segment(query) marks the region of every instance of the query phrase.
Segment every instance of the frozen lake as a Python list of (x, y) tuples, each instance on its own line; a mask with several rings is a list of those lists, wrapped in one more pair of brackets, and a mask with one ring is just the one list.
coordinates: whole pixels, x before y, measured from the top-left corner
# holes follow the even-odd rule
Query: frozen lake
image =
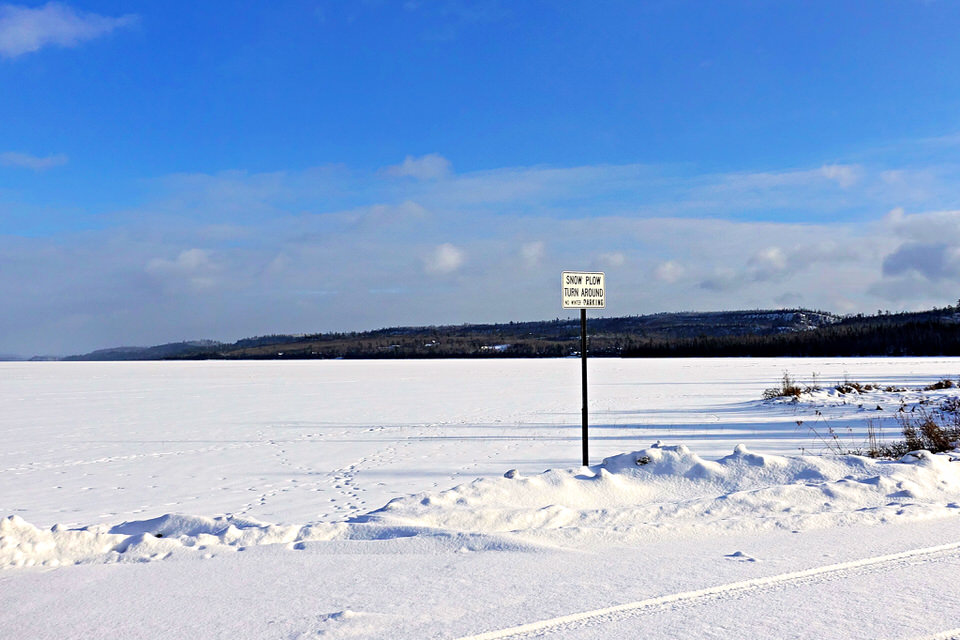
[[(960, 636), (960, 537), (960, 467), (950, 454), (909, 456), (898, 462), (828, 454), (830, 429), (849, 447), (863, 446), (869, 421), (895, 437), (897, 409), (934, 408), (959, 390), (922, 390), (928, 384), (960, 374), (960, 358), (590, 360), (591, 467), (580, 467), (580, 363), (577, 359), (507, 360), (88, 363), (0, 363), (0, 633), (6, 637), (243, 638), (603, 638), (644, 630), (645, 638), (757, 637), (840, 638), (946, 638)], [(794, 402), (762, 400), (763, 390), (779, 385), (785, 371), (803, 384), (817, 380), (824, 390)], [(829, 387), (845, 379), (898, 389), (840, 395)]]
[[(34, 524), (71, 526), (143, 517), (174, 511), (208, 515), (243, 514), (273, 522), (336, 521), (378, 507), (395, 496), (449, 486), (473, 477), (499, 476), (512, 467), (526, 473), (580, 464), (580, 365), (577, 359), (524, 360), (157, 362), (109, 363), (0, 363), (0, 439), (0, 513), (17, 513)], [(804, 382), (814, 375), (825, 385), (844, 379), (895, 385), (919, 385), (960, 374), (959, 358), (867, 358), (859, 359), (594, 359), (590, 360), (591, 462), (660, 441), (685, 444), (704, 458), (728, 455), (736, 444), (747, 443), (752, 450), (789, 454), (821, 449), (807, 427), (816, 421), (812, 408), (770, 408), (759, 402), (765, 388), (777, 385), (785, 371)], [(830, 426), (864, 431), (864, 409), (853, 404), (830, 412)]]

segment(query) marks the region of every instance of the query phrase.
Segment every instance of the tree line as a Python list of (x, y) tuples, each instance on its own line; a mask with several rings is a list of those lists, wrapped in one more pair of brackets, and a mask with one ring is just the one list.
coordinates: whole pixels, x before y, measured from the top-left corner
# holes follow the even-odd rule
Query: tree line
[(846, 356), (960, 356), (960, 324), (951, 316), (915, 314), (900, 314), (909, 317), (889, 316), (854, 317), (833, 325), (812, 330), (768, 335), (710, 336), (674, 339), (654, 339), (638, 342), (623, 350), (622, 357), (823, 357)]

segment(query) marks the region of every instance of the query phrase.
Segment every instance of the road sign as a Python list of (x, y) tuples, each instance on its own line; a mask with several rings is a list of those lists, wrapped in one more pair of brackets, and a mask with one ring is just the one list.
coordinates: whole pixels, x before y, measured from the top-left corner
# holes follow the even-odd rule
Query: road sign
[(586, 312), (588, 308), (601, 309), (605, 308), (605, 276), (603, 272), (583, 272), (563, 271), (562, 276), (562, 308), (567, 309), (580, 309), (581, 333), (582, 412), (582, 457), (584, 466), (588, 466), (589, 462), (588, 445), (588, 398), (587, 375), (587, 325)]
[(605, 276), (603, 272), (583, 272), (563, 271), (562, 276), (562, 309), (600, 309), (605, 308)]

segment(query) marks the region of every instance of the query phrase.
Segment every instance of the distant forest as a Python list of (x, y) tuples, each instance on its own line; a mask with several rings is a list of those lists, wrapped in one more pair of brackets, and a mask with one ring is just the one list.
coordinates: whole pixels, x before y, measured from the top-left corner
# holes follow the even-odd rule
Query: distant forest
[(960, 319), (956, 313), (942, 314), (932, 312), (928, 314), (906, 314), (845, 318), (835, 324), (808, 331), (784, 333), (773, 335), (703, 336), (689, 338), (649, 340), (629, 347), (620, 352), (623, 357), (819, 357), (842, 356), (913, 356), (960, 355)]
[[(842, 316), (823, 311), (803, 309), (664, 313), (588, 320), (588, 352), (591, 356), (610, 357), (861, 356), (960, 355), (960, 306), (912, 313)], [(119, 347), (66, 358), (70, 360), (253, 359), (350, 359), (566, 357), (580, 354), (579, 319), (557, 319), (546, 321), (389, 328), (374, 331), (299, 335), (267, 335), (225, 343), (208, 340), (167, 344), (151, 347)]]

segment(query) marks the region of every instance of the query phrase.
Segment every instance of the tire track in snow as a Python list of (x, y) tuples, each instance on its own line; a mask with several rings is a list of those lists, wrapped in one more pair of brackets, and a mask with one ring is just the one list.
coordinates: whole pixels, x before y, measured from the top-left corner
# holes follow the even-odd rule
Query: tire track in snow
[(912, 638), (911, 640), (957, 640), (960, 636), (960, 628), (944, 631), (930, 635)]
[[(680, 605), (714, 601), (745, 593), (756, 593), (796, 584), (850, 574), (854, 575), (886, 566), (908, 565), (913, 561), (960, 550), (960, 541), (938, 546), (919, 548), (897, 553), (828, 565), (771, 576), (734, 582), (707, 588), (666, 595), (600, 609), (575, 613), (498, 630), (458, 638), (455, 640), (500, 640), (537, 634), (559, 632), (584, 625), (618, 621), (636, 614)], [(960, 628), (921, 638), (915, 640), (950, 640), (960, 633)]]

